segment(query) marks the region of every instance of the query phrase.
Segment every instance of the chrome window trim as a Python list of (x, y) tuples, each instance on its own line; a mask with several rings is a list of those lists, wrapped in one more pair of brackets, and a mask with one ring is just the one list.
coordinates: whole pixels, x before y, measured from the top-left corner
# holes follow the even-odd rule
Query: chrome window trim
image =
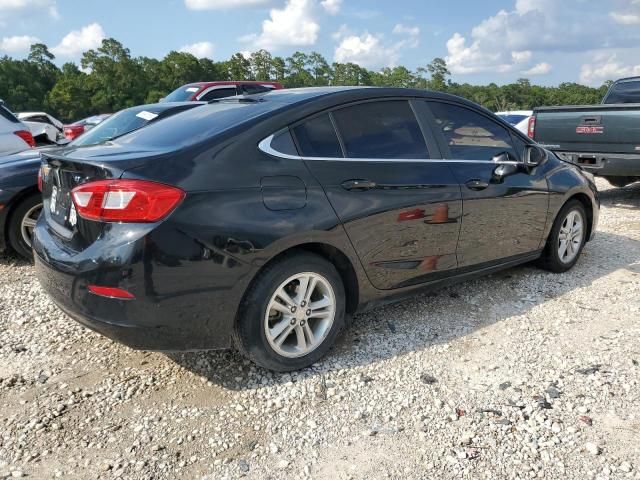
[(286, 131), (286, 129), (277, 132), (265, 138), (258, 144), (258, 148), (264, 153), (271, 156), (284, 159), (307, 161), (332, 161), (355, 162), (382, 162), (405, 163), (458, 163), (473, 164), (477, 163), (499, 165), (524, 165), (524, 162), (512, 161), (501, 161), (497, 162), (492, 160), (474, 160), (452, 159), (393, 159), (371, 158), (365, 158), (325, 157), (308, 157), (283, 153), (276, 150), (270, 145), (274, 137)]

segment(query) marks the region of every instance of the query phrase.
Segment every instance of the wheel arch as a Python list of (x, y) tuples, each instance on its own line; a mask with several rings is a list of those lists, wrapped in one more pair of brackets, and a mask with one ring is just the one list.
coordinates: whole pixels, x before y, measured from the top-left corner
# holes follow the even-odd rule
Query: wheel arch
[(592, 237), (592, 232), (594, 220), (594, 216), (593, 205), (590, 198), (587, 194), (580, 192), (570, 195), (562, 205), (559, 211), (569, 202), (573, 200), (577, 200), (584, 206), (587, 216), (587, 230), (586, 241), (588, 242)]
[(335, 267), (342, 280), (345, 289), (346, 305), (346, 314), (353, 314), (358, 310), (360, 295), (360, 287), (357, 274), (352, 261), (342, 250), (328, 243), (318, 241), (297, 244), (289, 247), (281, 251), (272, 257), (260, 267), (251, 280), (244, 293), (242, 303), (249, 292), (262, 273), (268, 266), (289, 256), (295, 255), (296, 252), (307, 252), (315, 254), (325, 259)]

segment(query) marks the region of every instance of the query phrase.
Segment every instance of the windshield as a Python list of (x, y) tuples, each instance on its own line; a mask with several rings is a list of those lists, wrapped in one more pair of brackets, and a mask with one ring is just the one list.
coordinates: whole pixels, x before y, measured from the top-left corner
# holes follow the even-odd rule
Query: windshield
[(606, 96), (603, 102), (605, 104), (640, 103), (640, 80), (636, 80), (632, 81), (624, 81), (614, 84)]
[(502, 114), (504, 115), (498, 115), (508, 123), (512, 125), (517, 125), (524, 120), (528, 118), (528, 116), (524, 115), (506, 114)]
[(192, 96), (200, 90), (200, 86), (186, 85), (188, 86), (183, 86), (175, 90), (163, 99), (164, 102), (177, 102), (186, 101), (190, 100)]

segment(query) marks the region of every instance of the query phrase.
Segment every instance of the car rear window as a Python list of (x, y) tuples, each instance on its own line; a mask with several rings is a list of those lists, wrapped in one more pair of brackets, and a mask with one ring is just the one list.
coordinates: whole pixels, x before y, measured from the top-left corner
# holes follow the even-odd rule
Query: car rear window
[(178, 149), (210, 139), (223, 132), (260, 117), (284, 105), (271, 102), (255, 102), (247, 103), (223, 100), (217, 103), (206, 104), (183, 113), (149, 125), (119, 138), (117, 143), (145, 146), (150, 148), (159, 149), (167, 148)]
[(640, 103), (640, 80), (635, 80), (631, 81), (624, 81), (614, 84), (602, 103), (609, 104), (639, 103)]
[(20, 122), (15, 115), (4, 106), (0, 104), (0, 116), (13, 123), (20, 123)]
[(302, 156), (311, 157), (340, 158), (343, 156), (340, 144), (332, 122), (328, 114), (324, 114), (313, 118), (300, 125), (296, 126), (293, 130)]
[(345, 155), (349, 158), (413, 159), (424, 159), (429, 158), (426, 142), (411, 107), (407, 101), (383, 101), (365, 103), (339, 109), (333, 112), (337, 128), (342, 138), (345, 149)]
[(173, 102), (188, 101), (196, 93), (201, 89), (201, 87), (192, 85), (187, 85), (178, 88), (165, 97), (164, 101), (169, 102)]

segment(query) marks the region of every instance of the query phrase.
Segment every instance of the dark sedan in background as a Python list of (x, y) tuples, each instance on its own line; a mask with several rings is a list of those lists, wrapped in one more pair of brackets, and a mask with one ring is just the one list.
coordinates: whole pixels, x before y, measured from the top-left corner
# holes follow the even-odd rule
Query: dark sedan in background
[[(30, 150), (17, 154), (6, 156), (0, 156), (0, 250), (4, 250), (8, 246), (25, 258), (31, 258), (31, 236), (42, 207), (42, 201), (37, 182), (41, 159), (40, 152), (51, 151), (54, 147), (38, 150)], [(74, 147), (93, 145), (103, 143), (162, 119), (183, 111), (202, 105), (204, 102), (167, 102), (169, 103), (144, 105), (122, 110), (67, 145)]]
[(303, 368), (319, 360), (332, 347), (347, 314), (416, 292), (532, 261), (556, 273), (571, 269), (596, 228), (599, 209), (596, 188), (590, 175), (549, 153), (487, 110), (457, 97), (420, 90), (330, 87), (274, 91), (254, 98), (224, 99), (183, 113), (101, 145), (69, 148), (44, 155), (43, 175), (44, 212), (36, 226), (33, 241), (38, 279), (58, 305), (81, 323), (133, 347), (156, 350), (191, 350), (236, 347), (256, 364), (279, 371)]

